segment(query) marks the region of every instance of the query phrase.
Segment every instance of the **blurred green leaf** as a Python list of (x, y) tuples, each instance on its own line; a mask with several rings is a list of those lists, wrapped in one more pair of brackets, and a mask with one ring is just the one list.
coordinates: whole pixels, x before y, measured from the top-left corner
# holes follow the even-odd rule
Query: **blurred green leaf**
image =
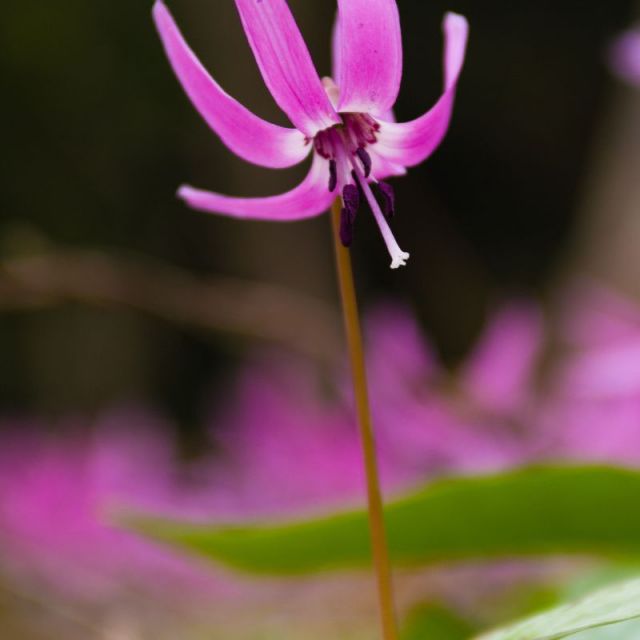
[(425, 605), (411, 613), (401, 634), (401, 640), (466, 640), (471, 637), (473, 630), (469, 624), (447, 609), (436, 605)]
[(638, 640), (640, 637), (640, 622), (637, 618), (629, 621), (607, 626), (591, 629), (577, 634), (573, 636), (573, 640)]
[[(391, 555), (395, 564), (420, 565), (450, 560), (543, 554), (593, 554), (614, 557), (640, 557), (640, 510), (634, 508), (640, 501), (640, 473), (619, 468), (599, 467), (533, 467), (490, 476), (457, 478), (435, 482), (418, 492), (389, 503), (385, 509)], [(371, 562), (366, 512), (356, 511), (336, 514), (316, 519), (289, 523), (223, 526), (219, 523), (193, 524), (130, 514), (119, 518), (120, 523), (152, 539), (180, 547), (235, 568), (257, 573), (294, 574), (347, 567), (364, 566)]]
[(593, 592), (615, 583), (620, 583), (640, 576), (640, 565), (637, 558), (632, 559), (623, 559), (623, 561), (599, 563), (586, 571), (582, 571), (565, 584), (560, 587), (556, 603), (549, 603), (548, 607), (561, 602), (575, 600), (584, 597)]
[(556, 640), (587, 630), (614, 624), (640, 617), (640, 578), (630, 581), (619, 583), (598, 591), (575, 602), (560, 606), (517, 623), (512, 626), (480, 636), (477, 640)]

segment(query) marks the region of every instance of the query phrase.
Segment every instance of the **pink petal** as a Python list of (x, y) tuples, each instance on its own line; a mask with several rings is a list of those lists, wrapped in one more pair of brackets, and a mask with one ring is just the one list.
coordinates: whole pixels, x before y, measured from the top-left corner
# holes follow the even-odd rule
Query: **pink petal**
[(293, 124), (308, 137), (312, 137), (319, 131), (330, 127), (341, 122), (330, 102), (319, 78), (303, 39), (285, 0), (235, 0), (248, 39), (265, 82), (278, 105), (286, 113)]
[(634, 395), (640, 393), (640, 340), (638, 336), (619, 344), (595, 348), (575, 356), (562, 368), (565, 393), (581, 398), (615, 398)]
[(162, 0), (158, 0), (153, 9), (153, 16), (167, 55), (176, 75), (195, 107), (208, 124), (235, 154), (250, 162), (272, 168), (283, 168), (299, 163), (308, 155), (310, 146), (305, 144), (305, 136), (297, 130), (276, 126), (257, 117), (225, 92), (207, 72), (187, 44)]
[(465, 18), (456, 14), (450, 13), (445, 17), (444, 28), (446, 41), (444, 66), (445, 76), (444, 92), (434, 107), (422, 116), (408, 123), (394, 123), (380, 120), (381, 129), (376, 150), (388, 160), (407, 166), (412, 166), (420, 163), (433, 153), (442, 140), (449, 126), (456, 92), (457, 83), (464, 61), (468, 36), (468, 24)]
[(403, 166), (388, 160), (376, 152), (374, 145), (369, 152), (372, 162), (372, 175), (378, 180), (383, 180), (389, 177), (394, 177), (406, 175), (408, 170)]
[(332, 33), (332, 77), (336, 84), (340, 87), (341, 57), (341, 47), (342, 45), (341, 38), (340, 17), (338, 12), (334, 21)]
[(636, 302), (622, 293), (595, 281), (586, 280), (573, 285), (573, 289), (563, 295), (561, 319), (561, 336), (572, 348), (584, 351), (608, 347), (623, 346), (640, 338), (640, 308)]
[(390, 123), (395, 123), (398, 121), (397, 120), (394, 109), (390, 109), (380, 114), (379, 115), (380, 120)]
[(622, 34), (614, 43), (611, 47), (609, 54), (610, 67), (617, 76), (629, 83), (636, 86), (640, 84), (640, 31), (637, 27)]
[(461, 377), (461, 384), (470, 397), (480, 406), (497, 413), (515, 411), (523, 405), (530, 390), (537, 363), (541, 354), (544, 338), (544, 331), (542, 314), (534, 305), (524, 302), (511, 304), (500, 311), (492, 320), (463, 370)]
[(402, 76), (402, 47), (400, 23), (397, 6), (395, 0), (338, 0), (339, 22), (334, 31), (334, 64), (336, 71), (336, 81), (341, 91), (339, 110), (347, 112), (365, 112), (377, 114), (387, 111), (395, 104)]
[(327, 210), (335, 196), (328, 188), (329, 174), (327, 161), (319, 156), (315, 156), (310, 172), (300, 185), (288, 192), (277, 196), (254, 198), (237, 198), (200, 190), (187, 186), (181, 187), (178, 194), (190, 207), (207, 212), (223, 214), (238, 218), (284, 221), (303, 219), (315, 216)]

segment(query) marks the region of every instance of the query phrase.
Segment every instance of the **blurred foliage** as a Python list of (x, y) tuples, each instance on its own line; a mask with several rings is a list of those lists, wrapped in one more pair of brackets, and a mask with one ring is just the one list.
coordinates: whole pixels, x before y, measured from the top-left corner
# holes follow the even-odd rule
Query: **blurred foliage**
[[(410, 496), (387, 502), (385, 509), (389, 549), (392, 560), (399, 565), (419, 566), (448, 561), (544, 554), (591, 554), (609, 557), (638, 557), (640, 553), (640, 518), (627, 508), (640, 497), (640, 473), (613, 467), (532, 467), (496, 475), (445, 479), (430, 483), (426, 488)], [(290, 523), (232, 526), (217, 522), (210, 525), (165, 520), (133, 515), (122, 515), (122, 523), (152, 539), (170, 544), (237, 569), (263, 574), (298, 574), (365, 565), (371, 560), (366, 512), (354, 511)]]
[(590, 594), (575, 602), (564, 603), (559, 606), (500, 630), (482, 635), (478, 640), (558, 640), (591, 629), (613, 625), (640, 617), (640, 578), (612, 585)]
[(604, 627), (593, 629), (573, 635), (574, 640), (634, 640), (640, 636), (640, 622), (636, 620), (632, 620), (626, 622)]
[(401, 640), (423, 640), (427, 637), (431, 640), (466, 640), (471, 637), (473, 629), (469, 624), (454, 613), (442, 607), (435, 605), (425, 605), (411, 613), (402, 632)]

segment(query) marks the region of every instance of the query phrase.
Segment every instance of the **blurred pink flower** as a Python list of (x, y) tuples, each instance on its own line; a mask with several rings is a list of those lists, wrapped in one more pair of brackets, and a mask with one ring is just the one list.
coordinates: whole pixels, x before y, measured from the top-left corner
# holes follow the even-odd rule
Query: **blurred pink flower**
[[(208, 485), (217, 486), (214, 509), (235, 519), (304, 511), (360, 497), (364, 481), (360, 461), (360, 451), (350, 415), (338, 401), (322, 400), (321, 381), (314, 378), (314, 370), (299, 362), (291, 363), (263, 354), (243, 371), (233, 390), (230, 401), (212, 420), (213, 434), (220, 447), (220, 462), (202, 469)], [(384, 459), (381, 465), (388, 474), (388, 466)]]
[(623, 80), (633, 85), (640, 85), (640, 29), (636, 27), (625, 32), (614, 42), (609, 51), (610, 66), (614, 73)]
[[(450, 376), (439, 363), (431, 347), (425, 341), (412, 314), (397, 306), (385, 305), (369, 316), (367, 323), (368, 354), (371, 394), (383, 484), (386, 492), (395, 492), (442, 474), (496, 470), (519, 463), (527, 458), (528, 444), (525, 429), (518, 430), (517, 418), (529, 399), (528, 393), (542, 341), (541, 317), (535, 308), (516, 303), (499, 313), (466, 366), (459, 387), (449, 383)], [(221, 463), (208, 468), (210, 483), (218, 488), (215, 504), (232, 517), (251, 517), (305, 511), (360, 502), (364, 488), (357, 435), (349, 409), (351, 397), (342, 397), (337, 390), (349, 386), (323, 379), (310, 364), (264, 355), (245, 367), (226, 407), (211, 420), (224, 453)], [(495, 392), (484, 397), (479, 394), (484, 387)], [(518, 402), (505, 401), (512, 393)]]
[(640, 307), (622, 295), (598, 285), (590, 283), (579, 286), (566, 298), (560, 325), (560, 339), (566, 350), (558, 359), (547, 383), (548, 391), (544, 401), (538, 408), (539, 415), (536, 427), (537, 436), (548, 456), (638, 465), (640, 461)]
[[(640, 464), (640, 390), (635, 344), (640, 342), (640, 309), (618, 294), (592, 286), (566, 294), (567, 310), (560, 321), (565, 344), (573, 343), (573, 350), (560, 350), (542, 378), (540, 369), (549, 332), (539, 308), (522, 300), (505, 305), (494, 315), (465, 363), (453, 374), (439, 363), (434, 350), (424, 339), (412, 313), (393, 304), (381, 307), (367, 317), (367, 360), (384, 489), (392, 493), (441, 475), (493, 471), (531, 462), (565, 459)], [(357, 437), (346, 410), (351, 400), (335, 391), (349, 386), (319, 377), (311, 366), (266, 356), (245, 367), (230, 404), (214, 421), (218, 432), (221, 425), (228, 469), (216, 468), (218, 486), (225, 486), (227, 507), (237, 516), (265, 513), (272, 514), (333, 506), (357, 501), (362, 494), (364, 481), (359, 472)]]
[[(18, 575), (34, 576), (83, 597), (107, 597), (129, 587), (189, 598), (235, 588), (228, 580), (214, 579), (196, 564), (106, 525), (103, 515), (111, 506), (134, 506), (149, 512), (200, 519), (242, 520), (312, 512), (360, 504), (364, 486), (357, 435), (352, 423), (345, 371), (319, 371), (310, 362), (263, 351), (242, 369), (227, 398), (211, 419), (214, 451), (189, 466), (177, 464), (168, 426), (143, 412), (112, 412), (93, 424), (90, 432), (72, 429), (74, 420), (56, 437), (36, 427), (7, 421), (0, 433), (0, 562)], [(493, 471), (528, 462), (562, 458), (640, 464), (640, 395), (636, 359), (625, 350), (640, 342), (640, 310), (631, 302), (611, 292), (591, 287), (566, 296), (567, 309), (559, 326), (567, 349), (559, 352), (544, 385), (538, 385), (539, 366), (547, 336), (540, 311), (528, 302), (514, 302), (495, 313), (466, 362), (454, 374), (444, 369), (410, 312), (396, 305), (383, 305), (368, 316), (366, 327), (371, 392), (384, 490), (395, 493), (442, 475)]]
[(534, 373), (540, 357), (545, 338), (545, 328), (541, 312), (534, 304), (525, 302), (512, 302), (495, 315), (489, 324), (482, 339), (476, 347), (460, 374), (460, 384), (474, 403), (498, 414), (516, 413), (526, 407), (531, 399)]
[(538, 354), (542, 346), (541, 317), (535, 308), (515, 303), (500, 310), (490, 322), (472, 354), (456, 376), (450, 373), (437, 361), (432, 347), (426, 343), (412, 315), (396, 307), (381, 308), (370, 318), (369, 363), (373, 404), (380, 449), (394, 455), (394, 463), (399, 468), (411, 471), (413, 480), (424, 479), (445, 473), (475, 472), (496, 470), (522, 461), (525, 454), (524, 432), (518, 432), (515, 419), (527, 401)]
[(449, 126), (458, 79), (464, 60), (468, 30), (466, 19), (450, 12), (445, 18), (444, 91), (432, 109), (409, 123), (396, 123), (391, 110), (398, 95), (402, 73), (402, 46), (399, 16), (395, 0), (338, 0), (338, 18), (334, 32), (333, 78), (320, 79), (302, 37), (285, 0), (235, 0), (251, 48), (268, 89), (295, 128), (280, 127), (260, 119), (226, 93), (208, 73), (186, 43), (162, 0), (156, 2), (153, 12), (156, 26), (174, 71), (197, 110), (233, 153), (254, 164), (277, 169), (297, 164), (314, 152), (310, 173), (298, 187), (280, 196), (257, 198), (233, 198), (183, 185), (178, 195), (196, 209), (238, 217), (284, 221), (313, 217), (325, 211), (339, 194), (342, 198), (341, 238), (346, 247), (352, 243), (354, 221), (362, 191), (370, 207), (392, 258), (392, 269), (404, 265), (409, 257), (398, 245), (387, 222), (395, 210), (392, 186), (380, 181), (390, 176), (405, 174), (407, 167), (421, 163), (437, 149)]
[(57, 425), (66, 435), (53, 435), (41, 426), (8, 421), (1, 425), (2, 441), (0, 448), (0, 564), (11, 573), (40, 581), (71, 596), (91, 601), (110, 599), (128, 589), (140, 588), (159, 595), (183, 593), (185, 598), (213, 590), (215, 584), (205, 570), (178, 555), (146, 543), (135, 536), (108, 526), (107, 510), (112, 506), (134, 502), (141, 508), (158, 511), (177, 508), (184, 493), (175, 478), (174, 452), (166, 424), (140, 411), (113, 412), (99, 420), (88, 434), (85, 424), (73, 420)]
[[(50, 429), (8, 422), (1, 431), (0, 462), (0, 561), (20, 574), (31, 575), (83, 597), (102, 598), (133, 587), (191, 594), (190, 585), (204, 593), (220, 587), (206, 572), (169, 552), (106, 525), (106, 514), (111, 506), (134, 506), (145, 511), (201, 519), (248, 519), (359, 504), (364, 490), (360, 449), (349, 408), (350, 398), (340, 396), (342, 370), (325, 379), (310, 363), (264, 353), (243, 370), (226, 404), (214, 415), (212, 432), (219, 450), (187, 467), (177, 464), (168, 426), (159, 419), (139, 411), (111, 412), (89, 426), (70, 419), (66, 425), (54, 425), (58, 435), (46, 435)], [(518, 305), (499, 314), (464, 371), (460, 388), (447, 388), (445, 373), (409, 311), (388, 304), (371, 315), (368, 322), (370, 372), (384, 489), (395, 492), (440, 474), (496, 469), (519, 462), (524, 457), (523, 445), (508, 416), (513, 407), (501, 400), (505, 384), (483, 404), (479, 390), (497, 380), (507, 380), (517, 396), (523, 397), (533, 365), (533, 345), (539, 333), (538, 314)], [(501, 343), (495, 331), (504, 331), (505, 341)]]

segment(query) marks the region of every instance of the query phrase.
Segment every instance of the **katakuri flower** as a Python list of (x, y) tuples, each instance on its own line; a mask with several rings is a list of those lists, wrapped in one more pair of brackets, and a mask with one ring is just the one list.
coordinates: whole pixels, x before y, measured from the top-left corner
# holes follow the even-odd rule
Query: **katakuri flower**
[(640, 27), (635, 26), (618, 37), (612, 45), (609, 51), (609, 60), (612, 71), (621, 79), (634, 86), (640, 85)]
[(157, 0), (152, 13), (172, 67), (193, 104), (212, 129), (235, 154), (252, 163), (270, 168), (285, 168), (299, 163), (312, 152), (313, 160), (307, 177), (294, 189), (278, 196), (257, 198), (232, 197), (184, 186), (177, 193), (191, 208), (228, 215), (237, 218), (288, 221), (313, 217), (327, 210), (336, 196), (342, 199), (341, 241), (348, 247), (352, 242), (354, 220), (363, 195), (380, 229), (392, 259), (392, 269), (406, 264), (409, 254), (401, 250), (388, 224), (394, 212), (394, 192), (384, 179), (406, 173), (406, 168), (420, 163), (433, 153), (443, 138), (450, 122), (458, 78), (463, 65), (469, 28), (465, 17), (451, 13), (445, 16), (444, 91), (434, 106), (422, 116), (408, 123), (396, 123), (392, 110), (398, 94), (402, 72), (402, 48), (399, 16), (395, 0), (338, 0), (338, 13), (333, 42), (333, 78), (320, 79), (301, 34), (285, 0), (235, 0), (250, 45), (268, 89), (295, 128), (279, 127), (256, 116), (224, 91), (200, 63), (184, 39), (162, 0)]

